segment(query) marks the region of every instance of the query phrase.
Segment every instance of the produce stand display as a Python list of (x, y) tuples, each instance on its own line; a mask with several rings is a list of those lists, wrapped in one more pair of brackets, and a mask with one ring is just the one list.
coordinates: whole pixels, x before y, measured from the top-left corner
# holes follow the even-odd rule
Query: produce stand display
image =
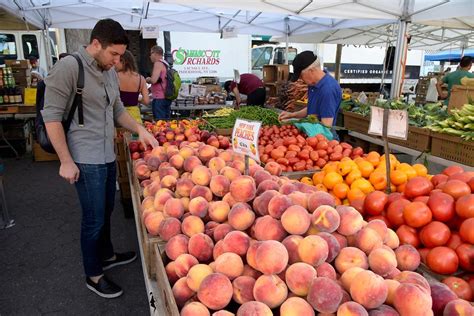
[(470, 141), (463, 140), (459, 137), (440, 133), (432, 132), (431, 137), (432, 137), (431, 152), (433, 155), (452, 161), (460, 163), (466, 165), (470, 166), (474, 166), (474, 143), (472, 140)]

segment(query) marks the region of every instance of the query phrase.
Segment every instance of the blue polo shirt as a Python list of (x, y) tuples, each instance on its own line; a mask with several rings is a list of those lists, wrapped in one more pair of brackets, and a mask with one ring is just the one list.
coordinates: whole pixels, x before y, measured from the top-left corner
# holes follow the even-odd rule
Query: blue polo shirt
[(342, 99), (342, 92), (339, 83), (330, 75), (325, 71), (326, 74), (317, 84), (308, 86), (308, 98), (307, 115), (316, 115), (319, 120), (323, 118), (333, 118), (333, 125), (336, 125), (336, 119)]

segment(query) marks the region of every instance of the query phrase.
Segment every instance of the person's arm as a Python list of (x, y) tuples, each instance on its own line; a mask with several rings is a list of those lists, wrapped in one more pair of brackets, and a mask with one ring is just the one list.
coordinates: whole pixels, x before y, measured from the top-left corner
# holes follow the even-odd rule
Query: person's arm
[(288, 112), (284, 111), (280, 113), (279, 118), (280, 121), (289, 119), (294, 118), (303, 118), (307, 116), (307, 109), (306, 107), (296, 112)]
[(236, 108), (238, 109), (240, 106), (241, 100), (240, 93), (236, 85), (232, 91), (234, 93), (236, 100)]
[(442, 80), (438, 80), (436, 84), (436, 89), (438, 93), (440, 99), (445, 99), (446, 97), (444, 93), (443, 94), (442, 86), (446, 77), (442, 77), (444, 78)]
[(150, 101), (148, 88), (145, 80), (142, 75), (141, 78), (141, 87), (140, 91), (142, 96), (140, 102), (141, 103), (147, 105), (149, 105)]
[(140, 125), (127, 111), (122, 111), (116, 120), (121, 126), (139, 135), (139, 139), (143, 144), (145, 149), (149, 143), (153, 148), (159, 146), (158, 141), (154, 137), (154, 136), (149, 133), (144, 126)]
[(161, 75), (162, 70), (163, 71), (164, 66), (161, 61), (160, 63), (159, 61), (154, 63), (153, 69), (151, 77), (148, 77), (146, 80), (147, 83), (153, 84), (157, 83)]

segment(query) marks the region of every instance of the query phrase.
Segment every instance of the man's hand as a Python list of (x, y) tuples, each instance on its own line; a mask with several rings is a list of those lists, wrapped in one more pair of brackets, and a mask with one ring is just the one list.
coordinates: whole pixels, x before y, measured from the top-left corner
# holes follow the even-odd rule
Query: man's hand
[(67, 180), (70, 184), (73, 184), (78, 181), (80, 174), (80, 172), (76, 164), (73, 161), (65, 163), (61, 163), (59, 171), (59, 175), (63, 178)]
[(155, 137), (151, 134), (142, 126), (140, 126), (139, 129), (138, 133), (139, 135), (139, 141), (143, 144), (146, 149), (147, 145), (151, 145), (154, 148), (159, 146), (159, 144)]
[(284, 111), (280, 113), (279, 118), (278, 116), (279, 121), (281, 121), (293, 118), (293, 113)]

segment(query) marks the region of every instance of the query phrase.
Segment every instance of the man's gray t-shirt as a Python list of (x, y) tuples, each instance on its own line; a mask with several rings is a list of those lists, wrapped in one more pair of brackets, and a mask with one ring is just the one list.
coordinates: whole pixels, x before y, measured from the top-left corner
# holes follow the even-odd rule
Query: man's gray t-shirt
[[(84, 69), (84, 87), (82, 95), (84, 120), (84, 126), (79, 127), (77, 109), (67, 135), (67, 144), (73, 159), (76, 163), (93, 164), (103, 164), (115, 161), (114, 142), (114, 123), (125, 109), (120, 99), (118, 78), (114, 69), (103, 71), (99, 69), (95, 60), (82, 46), (78, 52), (83, 63)], [(71, 55), (60, 60), (53, 68), (45, 80), (46, 87), (44, 107), (42, 114), (45, 122), (60, 122), (66, 119), (73, 102), (78, 78), (78, 64), (76, 59)]]

